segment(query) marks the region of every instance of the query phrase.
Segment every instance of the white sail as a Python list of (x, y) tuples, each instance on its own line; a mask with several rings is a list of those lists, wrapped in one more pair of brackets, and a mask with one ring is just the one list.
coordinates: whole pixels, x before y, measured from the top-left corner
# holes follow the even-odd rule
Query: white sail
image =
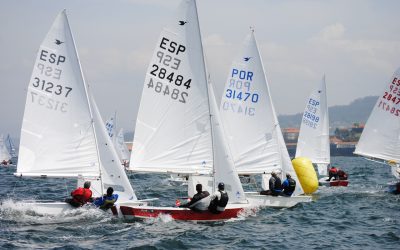
[(207, 91), (205, 79), (205, 67), (203, 63), (199, 25), (194, 1), (183, 1), (169, 26), (162, 31), (148, 69), (146, 75), (140, 106), (137, 118), (133, 146), (130, 163), (130, 170), (149, 172), (192, 173), (209, 173), (212, 165), (211, 129), (209, 119), (209, 112), (207, 102)]
[(363, 131), (354, 153), (370, 158), (382, 160), (386, 162), (393, 163), (392, 172), (395, 177), (399, 178), (398, 168), (400, 161), (400, 125), (399, 121), (400, 111), (400, 67), (394, 73), (391, 79), (385, 84), (384, 88), (373, 109)]
[(6, 139), (9, 150), (9, 152), (11, 156), (11, 158), (16, 158), (17, 156), (16, 149), (14, 144), (12, 140), (10, 135), (8, 133), (8, 135)]
[(129, 155), (129, 151), (125, 143), (124, 134), (123, 128), (121, 128), (115, 138), (115, 146), (117, 150), (118, 155), (122, 163), (123, 162), (129, 161), (130, 156)]
[(112, 187), (115, 193), (119, 195), (119, 201), (133, 200), (137, 200), (136, 196), (123, 167), (119, 159), (118, 155), (109, 135), (103, 124), (101, 116), (93, 97), (91, 97), (91, 107), (93, 111), (93, 118), (97, 141), (101, 167), (101, 181), (95, 181), (91, 180), (92, 184), (91, 188), (92, 190), (96, 189), (97, 190), (101, 189), (101, 184), (104, 191), (99, 195), (104, 194), (108, 187)]
[(16, 175), (21, 176), (78, 177), (79, 181), (92, 180), (91, 188), (95, 197), (104, 194), (106, 189), (111, 186), (120, 196), (120, 200), (136, 200), (136, 197), (106, 131), (96, 105), (87, 89), (82, 73), (74, 42), (65, 11), (64, 9), (57, 17), (40, 48), (29, 85), (24, 116), (21, 133), (20, 156)]
[(330, 152), (329, 129), (329, 119), (326, 88), (325, 75), (322, 80), (312, 92), (306, 103), (306, 106), (303, 114), (297, 146), (296, 153), (296, 157), (307, 157), (314, 163), (318, 165), (318, 171), (320, 175), (327, 175), (327, 167), (330, 163)]
[[(295, 179), (297, 178), (284, 143), (283, 137), (275, 112), (261, 58), (254, 35), (254, 31), (252, 31), (246, 38), (242, 50), (234, 61), (230, 70), (221, 101), (220, 110), (221, 116), (227, 133), (230, 149), (232, 153), (237, 171), (241, 174), (251, 174), (270, 173), (271, 171), (280, 169), (284, 173), (290, 172)], [(298, 185), (295, 194), (302, 193), (300, 185)]]
[(212, 127), (213, 140), (214, 158), (214, 186), (218, 185), (218, 183), (223, 182), (225, 186), (225, 190), (228, 194), (229, 198), (229, 203), (245, 203), (246, 201), (245, 194), (236, 170), (234, 164), (233, 159), (228, 147), (227, 148), (226, 136), (224, 133), (224, 129), (219, 115), (218, 108), (212, 86), (209, 83), (209, 91), (210, 107)]
[(117, 135), (116, 132), (115, 118), (113, 117), (112, 117), (106, 121), (105, 126), (108, 134), (115, 148), (121, 163), (129, 161), (129, 151), (126, 146), (124, 138), (123, 129), (121, 128), (118, 133)]
[(114, 119), (112, 116), (111, 118), (107, 120), (105, 125), (106, 127), (106, 129), (110, 138), (114, 139), (115, 131), (114, 123)]
[(22, 127), (17, 174), (27, 176), (41, 176), (41, 175), (66, 177), (71, 176), (99, 176), (99, 158), (97, 150), (91, 115), (86, 93), (84, 80), (81, 71), (73, 39), (65, 12), (64, 10), (58, 16), (39, 49), (28, 88)]
[(0, 136), (0, 164), (2, 161), (6, 161), (8, 162), (11, 158), (11, 156), (7, 149), (4, 139), (4, 137), (2, 133)]

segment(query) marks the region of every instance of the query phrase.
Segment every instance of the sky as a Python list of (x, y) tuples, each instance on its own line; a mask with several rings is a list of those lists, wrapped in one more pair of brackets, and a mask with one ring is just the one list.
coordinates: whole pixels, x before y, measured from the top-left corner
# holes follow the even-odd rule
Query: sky
[[(230, 65), (241, 47), (250, 27), (254, 27), (257, 40), (267, 76), (273, 101), (278, 114), (291, 114), (303, 112), (306, 100), (313, 88), (325, 73), (329, 106), (348, 104), (356, 98), (380, 94), (394, 72), (400, 65), (400, 24), (398, 16), (400, 1), (392, 0), (327, 0), (323, 1), (311, 0), (197, 0), (197, 6), (207, 67), (216, 90), (217, 99), (221, 96)], [(0, 134), (10, 134), (15, 138), (19, 137), (23, 115), (27, 89), (38, 49), (58, 13), (66, 8), (86, 80), (91, 86), (94, 96), (104, 120), (117, 113), (117, 127), (123, 127), (125, 131), (133, 131), (146, 71), (160, 33), (169, 17), (175, 13), (180, 0), (0, 0)]]

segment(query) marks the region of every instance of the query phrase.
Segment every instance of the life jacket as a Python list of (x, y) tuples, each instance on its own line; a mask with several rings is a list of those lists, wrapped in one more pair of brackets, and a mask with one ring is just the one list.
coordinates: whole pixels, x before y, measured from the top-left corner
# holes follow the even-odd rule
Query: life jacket
[(71, 194), (73, 202), (78, 203), (82, 206), (83, 205), (89, 201), (92, 196), (92, 191), (89, 189), (84, 188), (80, 187), (72, 192)]
[(336, 168), (331, 168), (329, 171), (329, 173), (333, 174), (337, 174), (338, 173), (338, 169)]
[(114, 194), (111, 196), (103, 196), (104, 203), (100, 206), (100, 208), (106, 210), (114, 206), (114, 203), (117, 201), (118, 197), (118, 196)]
[(270, 180), (270, 190), (275, 193), (278, 193), (282, 191), (282, 184), (281, 180), (278, 176), (274, 177), (272, 176)]
[(217, 202), (217, 206), (216, 210), (221, 212), (224, 211), (229, 199), (227, 192), (218, 191), (221, 193), (221, 197)]
[(286, 190), (285, 189), (285, 193), (290, 194), (292, 194), (294, 192), (296, 185), (296, 181), (294, 179), (290, 178), (288, 178), (288, 184), (289, 184)]

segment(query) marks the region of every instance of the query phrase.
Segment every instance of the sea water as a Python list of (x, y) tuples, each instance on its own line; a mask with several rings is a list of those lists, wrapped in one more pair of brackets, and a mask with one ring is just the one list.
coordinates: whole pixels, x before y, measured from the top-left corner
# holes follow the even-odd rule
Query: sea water
[[(178, 222), (172, 220), (167, 216), (151, 220), (127, 222), (95, 209), (80, 209), (60, 217), (43, 216), (35, 214), (27, 208), (21, 207), (19, 201), (26, 199), (64, 200), (74, 188), (74, 181), (59, 179), (21, 179), (11, 175), (16, 169), (0, 168), (0, 188), (2, 196), (0, 210), (0, 249), (26, 248), (65, 249), (124, 249), (128, 248), (153, 249), (365, 249), (400, 249), (400, 195), (394, 195), (387, 192), (387, 183), (394, 180), (388, 166), (355, 157), (332, 157), (332, 163), (344, 169), (349, 175), (350, 185), (346, 187), (321, 187), (313, 196), (314, 202), (300, 204), (288, 209), (278, 209), (266, 208), (239, 218), (225, 222), (209, 223)], [(134, 174), (130, 180), (139, 198), (160, 198), (159, 204), (173, 206), (177, 197), (185, 196), (186, 186), (177, 187), (168, 184), (166, 175)]]

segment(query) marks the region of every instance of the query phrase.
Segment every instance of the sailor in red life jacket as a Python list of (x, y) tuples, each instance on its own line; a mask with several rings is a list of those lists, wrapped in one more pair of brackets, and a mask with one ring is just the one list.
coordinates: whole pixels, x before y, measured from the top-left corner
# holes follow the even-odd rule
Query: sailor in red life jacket
[(83, 188), (81, 187), (78, 188), (71, 192), (71, 194), (72, 198), (68, 199), (66, 199), (66, 202), (75, 207), (79, 207), (82, 206), (88, 202), (91, 202), (92, 200), (92, 192), (90, 189), (90, 185), (91, 185), (90, 181), (86, 181)]
[(327, 181), (330, 181), (333, 177), (335, 181), (336, 180), (338, 179), (338, 169), (334, 166), (332, 166), (329, 170), (329, 177)]

